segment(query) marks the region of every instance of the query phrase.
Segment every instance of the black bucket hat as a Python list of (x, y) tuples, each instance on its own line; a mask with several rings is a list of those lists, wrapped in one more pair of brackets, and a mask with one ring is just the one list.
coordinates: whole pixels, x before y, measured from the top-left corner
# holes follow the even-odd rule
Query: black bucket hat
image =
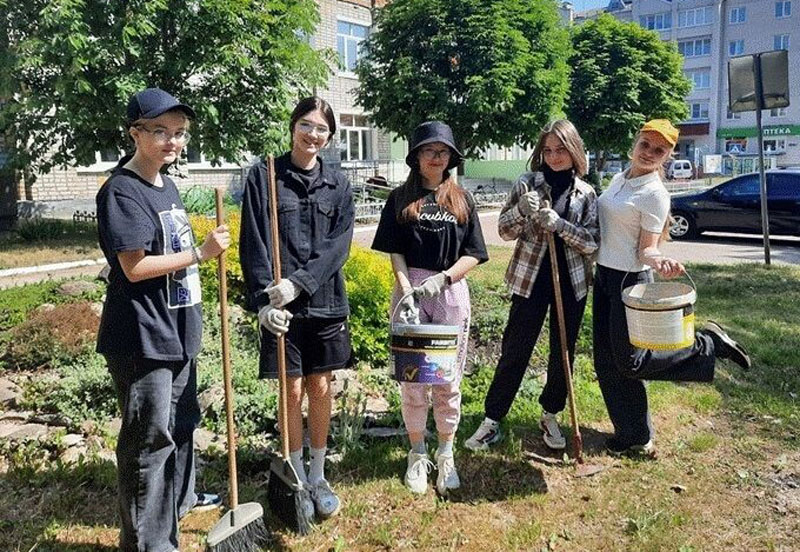
[(448, 146), (452, 151), (449, 163), (447, 169), (451, 169), (459, 165), (463, 156), (455, 145), (452, 130), (447, 124), (439, 121), (427, 121), (416, 127), (413, 133), (409, 146), (409, 151), (404, 162), (411, 168), (418, 168), (417, 155), (417, 150), (421, 147), (429, 143), (440, 142)]
[(132, 95), (128, 103), (127, 110), (127, 116), (129, 121), (135, 121), (141, 119), (153, 119), (168, 111), (177, 109), (183, 111), (189, 118), (194, 119), (196, 116), (194, 110), (187, 105), (180, 102), (173, 96), (164, 90), (157, 88), (149, 88)]

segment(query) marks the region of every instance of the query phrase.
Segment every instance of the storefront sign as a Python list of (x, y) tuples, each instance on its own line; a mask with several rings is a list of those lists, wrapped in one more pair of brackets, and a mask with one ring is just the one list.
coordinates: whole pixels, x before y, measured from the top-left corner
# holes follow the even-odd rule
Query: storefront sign
[[(756, 137), (758, 132), (756, 127), (749, 127), (729, 128), (721, 128), (717, 129), (717, 138), (737, 138)], [(764, 136), (800, 135), (800, 125), (776, 125), (764, 127)]]

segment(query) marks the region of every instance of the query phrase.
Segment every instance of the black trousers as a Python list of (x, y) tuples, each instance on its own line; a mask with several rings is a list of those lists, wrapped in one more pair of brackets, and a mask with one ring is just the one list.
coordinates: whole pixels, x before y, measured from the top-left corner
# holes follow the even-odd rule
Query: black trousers
[(122, 414), (122, 422), (116, 450), (118, 469), (118, 502), (121, 519), (120, 548), (121, 552), (169, 552), (178, 549), (178, 519), (196, 503), (193, 433), (200, 419), (200, 410), (196, 390), (196, 365), (194, 360), (172, 362), (112, 356), (106, 356), (108, 367), (114, 381)]
[(653, 282), (652, 271), (629, 273), (597, 265), (593, 301), (593, 344), (595, 369), (608, 412), (615, 429), (615, 435), (624, 445), (639, 445), (647, 443), (654, 435), (648, 409), (646, 390), (643, 380), (684, 381), (709, 382), (713, 380), (715, 363), (714, 344), (710, 337), (698, 332), (692, 345), (684, 349), (669, 351), (656, 351), (634, 347), (629, 340), (625, 310), (621, 292), (622, 283), (626, 287), (639, 283)]
[[(501, 356), (485, 400), (485, 415), (496, 421), (502, 420), (507, 414), (519, 389), (549, 308), (551, 312), (549, 330), (550, 351), (546, 384), (539, 398), (540, 403), (546, 412), (557, 413), (565, 408), (567, 396), (566, 379), (562, 362), (560, 336), (557, 321), (554, 290), (548, 252), (543, 260), (529, 298), (513, 295), (508, 321), (503, 336)], [(573, 361), (575, 345), (586, 304), (586, 297), (576, 301), (570, 280), (566, 262), (559, 262), (559, 277), (562, 297), (570, 365)]]

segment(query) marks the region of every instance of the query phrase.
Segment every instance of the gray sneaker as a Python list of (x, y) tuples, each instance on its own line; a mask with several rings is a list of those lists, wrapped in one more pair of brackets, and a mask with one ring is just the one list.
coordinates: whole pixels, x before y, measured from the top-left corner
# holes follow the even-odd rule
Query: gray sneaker
[(321, 519), (326, 519), (335, 515), (339, 512), (341, 504), (339, 498), (325, 479), (322, 479), (314, 485), (309, 485), (310, 494), (317, 514)]
[(465, 447), (473, 451), (486, 450), (493, 444), (497, 442), (501, 439), (501, 435), (499, 423), (489, 419), (485, 418), (473, 435), (465, 441)]

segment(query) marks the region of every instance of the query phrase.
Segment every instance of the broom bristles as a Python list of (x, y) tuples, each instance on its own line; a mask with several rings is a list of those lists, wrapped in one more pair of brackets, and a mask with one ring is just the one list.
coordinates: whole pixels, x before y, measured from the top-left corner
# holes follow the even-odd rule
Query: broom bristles
[(272, 537), (270, 533), (267, 529), (263, 519), (259, 518), (249, 523), (244, 527), (233, 533), (215, 546), (210, 546), (207, 548), (208, 552), (262, 552), (266, 546), (272, 542)]
[(305, 509), (310, 500), (310, 493), (304, 488), (297, 490), (290, 486), (280, 477), (271, 471), (269, 480), (267, 497), (270, 508), (275, 516), (300, 535), (307, 535), (311, 530), (313, 523), (313, 515)]

